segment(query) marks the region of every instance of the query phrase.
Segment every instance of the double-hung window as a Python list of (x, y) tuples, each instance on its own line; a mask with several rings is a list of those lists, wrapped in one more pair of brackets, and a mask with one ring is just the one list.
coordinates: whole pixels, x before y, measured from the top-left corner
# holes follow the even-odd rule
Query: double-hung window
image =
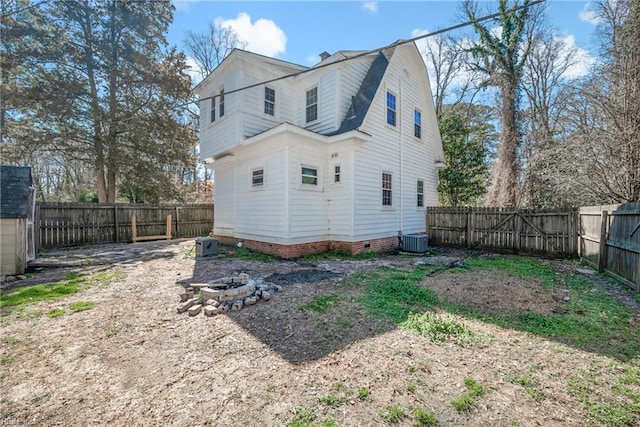
[(264, 113), (269, 115), (274, 116), (275, 112), (275, 105), (276, 99), (275, 94), (275, 90), (271, 88), (265, 86)]
[(386, 98), (386, 118), (387, 124), (391, 125), (395, 127), (396, 125), (396, 97), (392, 92), (387, 91)]
[(216, 110), (215, 97), (213, 97), (212, 96), (211, 101), (210, 121), (210, 122), (214, 122), (216, 117)]
[(308, 123), (317, 120), (318, 114), (318, 88), (314, 87), (306, 92), (306, 122)]
[(417, 180), (417, 207), (424, 207), (424, 181), (422, 180)]
[(339, 165), (335, 165), (334, 168), (334, 183), (340, 183), (341, 181), (341, 166)]
[(225, 112), (225, 97), (224, 88), (220, 90), (219, 99), (219, 117), (221, 118), (224, 116)]
[(252, 172), (252, 178), (251, 176), (252, 183), (252, 187), (260, 187), (264, 185), (264, 169), (260, 168), (258, 169), (254, 169)]
[(382, 172), (382, 206), (392, 206), (392, 173)]
[(421, 138), (421, 113), (418, 109), (414, 110), (414, 136), (417, 138)]
[(302, 166), (301, 168), (301, 172), (302, 184), (318, 185), (318, 170), (317, 168)]

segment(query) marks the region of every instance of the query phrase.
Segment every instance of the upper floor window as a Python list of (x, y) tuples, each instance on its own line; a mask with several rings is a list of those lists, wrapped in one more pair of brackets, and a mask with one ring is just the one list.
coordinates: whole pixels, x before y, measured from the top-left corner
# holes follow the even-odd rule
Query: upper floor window
[(256, 187), (263, 186), (264, 184), (264, 169), (260, 168), (261, 169), (254, 169), (252, 172), (252, 178), (251, 176), (252, 183), (252, 187)]
[(338, 183), (341, 182), (341, 166), (339, 165), (335, 165), (334, 168), (334, 183)]
[(214, 122), (215, 120), (215, 115), (216, 111), (215, 104), (215, 97), (212, 97), (211, 100), (211, 107), (210, 118), (210, 122)]
[(424, 181), (422, 180), (417, 180), (417, 207), (424, 207)]
[(396, 96), (387, 90), (386, 103), (386, 109), (387, 113), (386, 118), (388, 124), (396, 127)]
[(304, 184), (318, 185), (318, 170), (317, 168), (309, 167), (302, 166), (301, 170), (302, 182)]
[(271, 88), (265, 86), (264, 113), (269, 115), (274, 116), (275, 112), (275, 90)]
[(225, 113), (225, 97), (224, 88), (220, 90), (219, 99), (219, 117), (223, 117)]
[(317, 120), (318, 112), (318, 90), (316, 86), (306, 92), (306, 122), (308, 123)]
[(421, 113), (418, 109), (414, 110), (414, 136), (417, 138), (421, 138)]
[(382, 206), (392, 206), (392, 173), (382, 172)]

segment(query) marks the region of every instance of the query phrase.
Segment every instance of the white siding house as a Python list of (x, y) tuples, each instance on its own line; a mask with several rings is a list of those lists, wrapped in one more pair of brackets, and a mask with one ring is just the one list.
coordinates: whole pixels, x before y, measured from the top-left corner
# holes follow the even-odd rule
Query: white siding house
[(200, 101), (200, 156), (214, 169), (215, 195), (214, 235), (223, 241), (233, 242), (241, 240), (249, 247), (287, 257), (332, 249), (354, 253), (369, 250), (386, 251), (398, 248), (400, 235), (425, 232), (425, 207), (437, 204), (437, 166), (445, 162), (426, 69), (414, 42), (376, 53), (341, 51), (327, 57), (312, 67), (306, 67), (236, 49), (195, 89)]

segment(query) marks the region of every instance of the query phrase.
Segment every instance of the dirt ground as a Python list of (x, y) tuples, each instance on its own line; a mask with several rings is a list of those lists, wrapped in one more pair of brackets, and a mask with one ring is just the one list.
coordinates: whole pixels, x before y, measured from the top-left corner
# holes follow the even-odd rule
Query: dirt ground
[[(98, 284), (62, 300), (41, 302), (2, 318), (2, 364), (0, 412), (0, 425), (235, 426), (241, 425), (262, 426), (285, 425), (307, 408), (315, 412), (318, 422), (330, 417), (340, 426), (386, 425), (383, 413), (389, 405), (399, 405), (408, 413), (418, 407), (434, 412), (441, 426), (584, 426), (587, 422), (584, 407), (566, 388), (571, 376), (595, 363), (613, 363), (610, 359), (525, 333), (469, 319), (460, 319), (468, 328), (488, 339), (468, 348), (449, 343), (434, 344), (379, 319), (370, 318), (352, 298), (358, 291), (339, 286), (347, 275), (382, 265), (405, 269), (418, 264), (445, 265), (465, 256), (463, 251), (446, 251), (438, 257), (386, 256), (368, 260), (304, 262), (286, 261), (266, 263), (225, 256), (195, 261), (192, 239), (83, 249), (53, 253), (41, 260), (41, 266), (67, 263), (65, 268), (44, 268), (19, 284), (55, 281), (70, 271), (83, 272), (99, 271), (118, 272), (109, 283)], [(547, 290), (534, 281), (516, 279), (493, 272), (475, 270), (468, 273), (431, 276), (424, 283), (443, 297), (495, 312), (528, 311), (547, 313), (563, 310), (563, 295)], [(191, 317), (175, 312), (183, 286), (227, 276), (236, 272), (246, 272), (253, 278), (267, 280), (284, 286), (272, 299), (227, 315)], [(488, 391), (470, 413), (458, 413), (450, 403), (466, 390), (462, 380), (472, 377)], [(340, 303), (326, 315), (299, 308), (317, 296), (339, 295)], [(537, 400), (509, 378), (524, 374), (533, 378), (543, 398)], [(67, 307), (75, 301), (92, 301), (93, 309), (72, 314)], [(59, 306), (68, 313), (54, 319), (41, 314)], [(408, 416), (395, 425), (415, 425), (415, 419)], [(558, 268), (575, 269), (575, 265), (555, 261)], [(358, 394), (364, 389), (370, 391), (366, 397)]]

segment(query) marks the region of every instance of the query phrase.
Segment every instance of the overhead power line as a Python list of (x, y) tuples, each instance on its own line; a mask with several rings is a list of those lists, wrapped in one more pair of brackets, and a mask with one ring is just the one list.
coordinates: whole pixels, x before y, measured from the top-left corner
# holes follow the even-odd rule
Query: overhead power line
[[(408, 39), (399, 40), (388, 45), (370, 50), (364, 51), (355, 55), (343, 58), (329, 63), (321, 64), (293, 73), (270, 79), (224, 92), (224, 96), (228, 95), (268, 84), (278, 81), (294, 77), (326, 67), (383, 51), (383, 50), (414, 42), (423, 39), (459, 29), (471, 25), (498, 17), (502, 15), (507, 15), (523, 9), (531, 7), (545, 2), (547, 0), (536, 0), (528, 4), (515, 7), (504, 12), (505, 13), (498, 12), (438, 30)], [(211, 99), (219, 98), (221, 94), (215, 94), (211, 96), (201, 98), (197, 101), (205, 101)]]

